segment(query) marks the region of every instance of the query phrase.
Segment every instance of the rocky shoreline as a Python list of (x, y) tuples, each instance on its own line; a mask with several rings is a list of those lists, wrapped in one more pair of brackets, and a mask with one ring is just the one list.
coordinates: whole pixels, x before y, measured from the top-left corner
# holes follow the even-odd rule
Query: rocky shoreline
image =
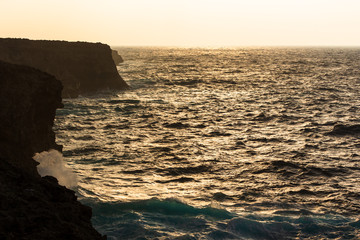
[(32, 158), (36, 153), (52, 149), (62, 150), (60, 146), (55, 143), (55, 135), (52, 129), (57, 107), (62, 107), (61, 99), (62, 83), (51, 75), (30, 67), (12, 64), (0, 61), (0, 190), (0, 239), (106, 239), (106, 236), (101, 236), (93, 227), (91, 223), (92, 209), (78, 202), (75, 192), (59, 185), (56, 179), (50, 176), (42, 177), (38, 174), (36, 167), (37, 163)]

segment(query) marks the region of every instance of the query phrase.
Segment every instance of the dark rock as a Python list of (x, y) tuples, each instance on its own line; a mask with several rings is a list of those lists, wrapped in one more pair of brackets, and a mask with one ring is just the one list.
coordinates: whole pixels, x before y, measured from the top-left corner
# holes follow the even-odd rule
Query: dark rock
[(113, 89), (122, 90), (129, 87), (118, 74), (112, 55), (112, 51), (108, 45), (97, 43), (76, 42), (56, 41), (31, 40), (25, 39), (0, 39), (0, 60), (16, 64), (27, 65), (48, 73), (54, 76), (61, 81), (64, 87), (62, 94), (63, 97), (76, 97), (80, 94), (84, 94), (93, 93), (99, 90), (106, 89)]
[(48, 176), (41, 178), (36, 169), (37, 164), (31, 157), (36, 153), (54, 148), (61, 151), (61, 147), (55, 143), (55, 136), (52, 128), (56, 108), (61, 107), (61, 83), (51, 75), (29, 67), (0, 62), (0, 190), (0, 239), (107, 239), (97, 232), (91, 224), (92, 209), (79, 203), (73, 191), (59, 185), (54, 177)]
[(2, 158), (7, 159), (14, 165), (28, 172), (32, 171), (32, 175), (37, 175), (36, 167), (36, 163), (32, 158), (35, 153), (51, 149), (61, 150), (61, 147), (55, 143), (55, 135), (52, 129), (56, 108), (62, 107), (61, 92), (62, 87), (60, 82), (50, 75), (29, 67), (10, 64), (0, 61), (0, 153)]
[(114, 62), (117, 67), (119, 64), (124, 62), (123, 58), (120, 56), (116, 50), (112, 50), (112, 57)]

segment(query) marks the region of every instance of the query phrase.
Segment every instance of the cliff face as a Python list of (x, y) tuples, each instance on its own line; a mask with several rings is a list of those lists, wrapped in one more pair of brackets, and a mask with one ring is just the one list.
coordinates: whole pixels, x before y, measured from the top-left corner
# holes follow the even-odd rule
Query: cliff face
[(11, 161), (15, 166), (25, 170), (27, 172), (31, 171), (36, 173), (35, 162), (32, 157), (35, 153), (44, 151), (51, 148), (56, 149), (62, 149), (55, 142), (55, 135), (52, 129), (56, 109), (62, 106), (61, 99), (61, 92), (62, 86), (60, 82), (50, 75), (29, 67), (21, 66), (0, 62), (0, 152), (2, 157)]
[(91, 209), (83, 205), (77, 201), (74, 192), (58, 184), (56, 179), (52, 177), (45, 177), (41, 178), (36, 169), (37, 164), (31, 157), (36, 153), (52, 148), (58, 149), (62, 148), (55, 143), (55, 136), (52, 129), (56, 108), (61, 107), (61, 83), (52, 76), (35, 69), (25, 66), (14, 65), (0, 61), (0, 188), (0, 239), (103, 239), (101, 235), (95, 231), (91, 224)]
[(123, 58), (120, 56), (116, 50), (112, 50), (112, 57), (116, 66), (120, 65), (119, 64), (124, 62)]
[(64, 87), (62, 95), (65, 97), (75, 97), (81, 94), (91, 93), (103, 89), (116, 89), (121, 90), (129, 87), (118, 74), (112, 55), (112, 51), (108, 45), (97, 43), (76, 42), (56, 41), (31, 40), (25, 39), (0, 39), (0, 60), (12, 63), (31, 66), (54, 76), (61, 81)]

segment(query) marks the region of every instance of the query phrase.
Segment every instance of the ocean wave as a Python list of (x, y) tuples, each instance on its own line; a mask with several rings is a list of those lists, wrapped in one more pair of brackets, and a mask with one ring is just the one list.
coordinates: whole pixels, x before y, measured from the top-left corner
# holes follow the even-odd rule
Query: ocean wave
[(336, 215), (318, 215), (305, 210), (283, 211), (265, 215), (247, 214), (245, 213), (241, 216), (229, 212), (223, 209), (219, 209), (211, 207), (199, 208), (188, 205), (176, 199), (168, 199), (162, 200), (154, 198), (147, 200), (141, 200), (129, 202), (104, 202), (96, 200), (83, 199), (84, 203), (92, 207), (94, 215), (93, 222), (99, 231), (107, 234), (109, 239), (185, 239), (266, 239), (283, 240), (299, 238), (305, 239), (317, 236), (317, 239), (356, 239), (356, 234), (360, 229), (359, 220)]

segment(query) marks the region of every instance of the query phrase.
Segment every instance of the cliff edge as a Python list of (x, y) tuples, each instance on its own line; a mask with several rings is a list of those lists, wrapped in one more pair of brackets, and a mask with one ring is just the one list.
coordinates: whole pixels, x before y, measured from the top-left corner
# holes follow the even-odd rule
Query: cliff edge
[(75, 42), (38, 40), (20, 39), (0, 38), (0, 60), (16, 64), (27, 65), (48, 73), (54, 76), (61, 81), (64, 87), (62, 94), (63, 97), (76, 97), (80, 94), (86, 94), (95, 92), (104, 89), (113, 89), (120, 90), (127, 89), (128, 86), (118, 73), (112, 55), (114, 54), (109, 46), (101, 43)]
[(37, 162), (32, 159), (35, 153), (51, 149), (61, 150), (61, 146), (55, 144), (55, 136), (52, 129), (56, 108), (62, 107), (61, 98), (62, 84), (52, 76), (30, 67), (11, 64), (0, 61), (0, 189), (0, 239), (105, 239), (91, 226), (92, 209), (78, 202), (73, 191), (59, 185), (56, 179), (50, 176), (40, 177), (36, 169)]

